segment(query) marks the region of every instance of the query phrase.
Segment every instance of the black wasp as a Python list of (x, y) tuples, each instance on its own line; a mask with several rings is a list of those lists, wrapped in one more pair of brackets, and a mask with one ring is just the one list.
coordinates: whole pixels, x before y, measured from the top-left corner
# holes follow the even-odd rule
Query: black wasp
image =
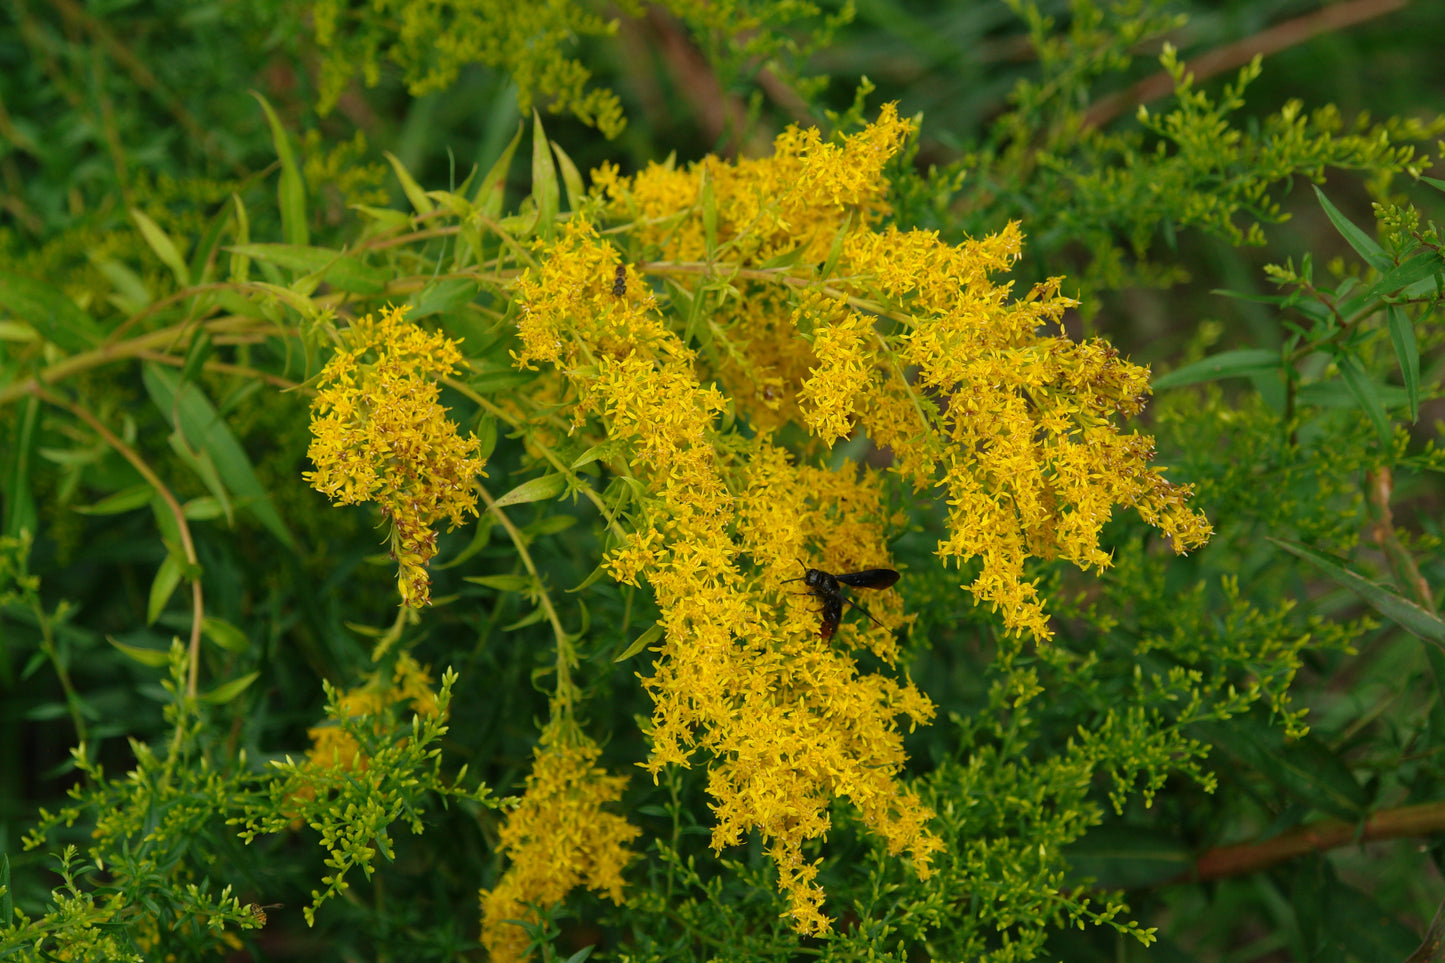
[(833, 574), (822, 570), (805, 567), (804, 576), (784, 581), (804, 581), (809, 590), (809, 594), (821, 600), (822, 604), (820, 630), (820, 636), (825, 639), (831, 638), (835, 631), (841, 618), (845, 602), (858, 610), (877, 624), (882, 624), (863, 608), (842, 594), (842, 585), (874, 589), (885, 589), (896, 583), (900, 577), (897, 571), (885, 568), (869, 569), (851, 573)]
[(612, 292), (617, 298), (625, 297), (627, 284), (626, 269), (624, 265), (618, 265), (616, 269), (613, 283)]

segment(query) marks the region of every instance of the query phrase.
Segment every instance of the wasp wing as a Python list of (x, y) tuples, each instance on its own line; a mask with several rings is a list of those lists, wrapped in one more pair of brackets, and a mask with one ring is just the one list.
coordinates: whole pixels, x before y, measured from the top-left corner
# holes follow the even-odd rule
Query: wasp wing
[(838, 574), (834, 576), (839, 582), (854, 587), (861, 587), (873, 589), (882, 589), (890, 587), (898, 581), (900, 574), (895, 570), (883, 568), (864, 570), (852, 573)]

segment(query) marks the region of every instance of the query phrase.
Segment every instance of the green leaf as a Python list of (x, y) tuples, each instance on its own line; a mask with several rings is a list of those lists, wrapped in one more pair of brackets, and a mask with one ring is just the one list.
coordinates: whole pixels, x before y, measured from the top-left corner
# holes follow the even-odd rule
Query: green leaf
[(567, 194), (568, 206), (569, 210), (573, 212), (579, 211), (586, 196), (586, 192), (583, 181), (578, 169), (570, 158), (556, 141), (551, 143)]
[(383, 151), (384, 155), (392, 167), (408, 199), (418, 214), (423, 215), (432, 213), (435, 209), (435, 205), (425, 192), (409, 173), (398, 158), (388, 151)]
[(106, 335), (87, 312), (83, 311), (58, 288), (50, 284), (19, 275), (0, 268), (0, 307), (16, 320), (29, 323), (38, 335), (69, 353), (84, 351), (99, 345)]
[(161, 261), (170, 269), (179, 286), (183, 288), (190, 286), (190, 272), (185, 260), (171, 238), (150, 218), (137, 208), (131, 208), (129, 212), (132, 220), (137, 225), (144, 240)]
[(1252, 377), (1280, 370), (1281, 358), (1279, 351), (1262, 349), (1238, 349), (1224, 352), (1186, 365), (1152, 380), (1154, 391), (1232, 377)]
[(184, 560), (170, 552), (161, 563), (150, 588), (147, 610), (147, 625), (153, 624), (163, 611), (184, 573)]
[(1371, 796), (1358, 782), (1349, 766), (1314, 736), (1305, 736), (1286, 745), (1282, 731), (1278, 729), (1248, 726), (1247, 721), (1230, 723), (1200, 725), (1209, 743), (1232, 758), (1244, 764), (1291, 796), (1316, 809), (1350, 820), (1358, 819), (1367, 813)]
[(98, 256), (92, 252), (87, 252), (87, 259), (111, 284), (113, 291), (105, 297), (108, 302), (127, 314), (136, 314), (152, 303), (153, 298), (143, 279), (128, 266), (112, 259)]
[(495, 450), (499, 438), (498, 418), (493, 412), (487, 412), (481, 417), (475, 433), (478, 441), (477, 457), (484, 462), (489, 459)]
[(155, 649), (128, 645), (117, 641), (114, 637), (106, 636), (109, 643), (135, 662), (150, 667), (163, 667), (169, 662), (169, 654), (167, 650)]
[(1440, 258), (1432, 251), (1427, 250), (1419, 253), (1387, 271), (1378, 279), (1347, 297), (1343, 297), (1344, 287), (1342, 283), (1339, 299), (1338, 313), (1348, 319), (1364, 309), (1374, 310), (1382, 299), (1408, 290), (1412, 285), (1441, 273), (1442, 265)]
[(619, 663), (627, 661), (662, 638), (664, 633), (662, 623), (655, 623), (640, 635), (620, 654), (614, 659), (614, 663)]
[(149, 483), (143, 483), (108, 496), (88, 506), (78, 506), (73, 509), (79, 514), (97, 516), (120, 514), (149, 504), (155, 492)]
[(600, 459), (606, 459), (614, 457), (625, 450), (626, 446), (621, 442), (615, 439), (611, 439), (592, 446), (576, 459), (570, 467), (575, 470)]
[(199, 696), (200, 701), (213, 705), (222, 705), (231, 701), (252, 684), (259, 676), (260, 672), (251, 672), (246, 675), (223, 684), (210, 692)]
[(503, 574), (499, 575), (465, 577), (465, 581), (491, 588), (504, 592), (522, 592), (536, 586), (536, 580), (530, 575)]
[(182, 505), (182, 513), (188, 521), (207, 521), (228, 516), (228, 505), (213, 496), (201, 496), (190, 500)]
[(1353, 354), (1336, 354), (1336, 363), (1345, 384), (1358, 405), (1371, 419), (1382, 446), (1388, 448), (1391, 441), (1391, 428), (1387, 413), (1373, 383), (1364, 370), (1359, 360)]
[(205, 617), (202, 622), (202, 632), (205, 637), (224, 650), (237, 654), (245, 652), (250, 646), (250, 640), (239, 628), (222, 619), (214, 617)]
[(522, 504), (553, 499), (566, 488), (566, 479), (560, 474), (555, 473), (524, 482), (497, 499), (491, 507), (500, 508), (516, 504)]
[[(238, 245), (246, 245), (249, 241), (249, 221), (244, 204), (238, 195), (233, 194), (232, 198), (236, 221), (236, 230), (233, 236)], [(238, 282), (246, 282), (249, 278), (250, 259), (244, 255), (232, 251), (230, 262), (231, 279)]]
[(259, 243), (231, 245), (226, 250), (283, 267), (324, 280), (348, 292), (363, 295), (375, 295), (385, 290), (391, 276), (386, 271), (371, 267), (351, 255), (325, 248), (280, 244)]
[(202, 370), (212, 351), (212, 341), (207, 331), (203, 328), (197, 328), (189, 346), (181, 371), (181, 381), (194, 381)]
[(576, 586), (565, 591), (570, 593), (574, 593), (582, 591), (594, 584), (608, 574), (606, 570), (605, 566), (598, 564), (583, 581)]
[(1352, 571), (1344, 559), (1270, 536), (1270, 542), (1308, 562), (1336, 583), (1354, 592), (1381, 614), (1416, 636), (1445, 649), (1445, 621), (1392, 590), (1377, 584)]
[[(1300, 406), (1310, 406), (1326, 409), (1358, 409), (1358, 401), (1342, 378), (1321, 382), (1317, 382), (1301, 386), (1297, 391), (1297, 400)], [(1373, 387), (1377, 400), (1387, 409), (1396, 407), (1403, 408), (1408, 404), (1408, 395), (1403, 387), (1375, 383)]]
[(1412, 423), (1417, 422), (1419, 416), (1420, 380), (1420, 366), (1417, 342), (1413, 324), (1406, 312), (1396, 305), (1390, 305), (1385, 309), (1392, 342), (1402, 375), (1408, 401), (1409, 416)]
[(19, 405), (21, 412), (9, 428), (12, 446), (7, 456), (10, 464), (5, 486), (0, 492), (4, 494), (4, 535), (17, 538), (24, 529), (33, 532), (37, 530), (38, 515), (31, 483), (31, 464), (37, 441), (36, 428), (38, 422), (41, 403), (38, 397), (32, 395)]
[(536, 206), (538, 218), (538, 231), (543, 239), (549, 240), (554, 236), (559, 202), (559, 191), (555, 166), (548, 148), (548, 143), (538, 112), (534, 109), (534, 121), (532, 163), (533, 196)]
[(228, 524), (234, 524), (232, 504), (224, 482), (208, 452), (204, 450), (194, 450), (181, 430), (177, 429), (170, 434), (167, 439), (174, 453), (202, 482), (212, 494), (222, 505)]
[(502, 631), (513, 631), (534, 624), (541, 622), (546, 616), (544, 609), (540, 606), (535, 606), (530, 613), (514, 622), (502, 627)]
[(480, 288), (475, 281), (467, 278), (449, 278), (430, 283), (410, 299), (413, 309), (408, 315), (408, 319), (413, 321), (436, 314), (449, 314), (470, 303), (476, 298)]
[(230, 205), (223, 204), (209, 222), (207, 229), (192, 252), (189, 263), (189, 275), (201, 284), (210, 279), (212, 271), (211, 259), (218, 246), (220, 238), (230, 221), (232, 214)]
[(1392, 261), (1376, 241), (1351, 222), (1331, 203), (1317, 185), (1312, 185), (1318, 199), (1327, 216), (1344, 239), (1364, 260), (1378, 271), (1387, 272), (1392, 266)]
[(167, 421), (178, 425), (190, 447), (206, 454), (231, 492), (240, 498), (242, 509), (251, 514), (289, 548), (295, 549), (295, 542), (256, 475), (248, 457), (228, 426), (201, 391), (192, 383), (181, 384), (176, 374), (157, 364), (148, 363), (143, 366), (143, 381), (154, 403)]
[(473, 203), (487, 219), (494, 220), (500, 216), (504, 204), (506, 183), (509, 169), (516, 151), (521, 141), (525, 124), (519, 120), (516, 133), (493, 166), (479, 184)]
[(1092, 879), (1101, 887), (1110, 889), (1151, 887), (1179, 877), (1193, 867), (1193, 853), (1174, 835), (1152, 827), (1139, 825), (1107, 825), (1093, 828), (1081, 839), (1063, 849), (1070, 868), (1070, 879)]
[(309, 243), (309, 230), (307, 225), (305, 187), (304, 180), (291, 148), (289, 138), (278, 117), (268, 101), (259, 92), (251, 91), (252, 95), (259, 101), (266, 115), (271, 132), (273, 142), (281, 167), (281, 173), (278, 188), (278, 199), (282, 225), (282, 237), (289, 244), (305, 246)]

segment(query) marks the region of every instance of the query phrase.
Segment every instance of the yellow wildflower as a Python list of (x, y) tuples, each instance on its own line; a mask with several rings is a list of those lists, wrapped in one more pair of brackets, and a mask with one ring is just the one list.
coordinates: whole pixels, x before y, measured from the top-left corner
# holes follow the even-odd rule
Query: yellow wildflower
[(392, 554), (399, 564), (399, 588), (404, 604), (420, 608), (430, 600), (430, 582), (426, 567), (436, 552), (435, 525), (445, 517), (453, 528), (468, 514), (477, 515), (474, 479), (483, 473), (476, 436), (461, 437), (439, 402), (438, 380), (453, 372), (462, 359), (456, 342), (405, 322), (406, 307), (390, 307), (375, 321), (370, 314), (355, 321), (342, 335), (342, 346), (321, 373), (311, 426), (314, 437), (307, 453), (317, 470), (302, 474), (316, 489), (342, 505), (375, 500), (390, 521)]
[[(1139, 413), (1148, 394), (1148, 371), (1124, 360), (1104, 341), (1073, 342), (1058, 324), (1073, 304), (1055, 278), (1012, 300), (1009, 285), (991, 280), (1021, 258), (1023, 234), (1016, 222), (991, 235), (951, 246), (932, 232), (877, 225), (887, 210), (884, 166), (912, 128), (885, 105), (875, 126), (829, 145), (814, 132), (791, 129), (778, 138), (774, 156), (728, 164), (710, 158), (684, 171), (655, 164), (629, 180), (609, 171), (603, 181), (613, 216), (637, 216), (634, 236), (676, 262), (710, 263), (701, 208), (705, 181), (714, 197), (716, 240), (738, 264), (714, 267), (739, 293), (708, 319), (713, 338), (721, 342), (713, 374), (758, 429), (800, 420), (825, 445), (860, 429), (893, 457), (893, 468), (918, 491), (938, 487), (950, 507), (948, 534), (937, 543), (941, 559), (980, 562), (979, 574), (966, 586), (978, 601), (993, 606), (1009, 630), (1045, 640), (1052, 636), (1043, 602), (1025, 571), (1030, 559), (1063, 559), (1085, 568), (1105, 568), (1111, 560), (1098, 546), (1098, 535), (1117, 505), (1132, 506), (1181, 553), (1203, 544), (1212, 532), (1205, 518), (1188, 508), (1189, 487), (1172, 485), (1150, 464), (1152, 440), (1120, 430), (1116, 419)], [(833, 262), (830, 278), (812, 278), (813, 263)]]
[(865, 619), (847, 622), (830, 642), (820, 639), (815, 601), (782, 585), (805, 564), (836, 571), (889, 565), (885, 534), (901, 520), (886, 516), (880, 476), (799, 463), (773, 439), (797, 421), (812, 433), (803, 448), (813, 454), (859, 428), (893, 456), (891, 469), (919, 492), (937, 488), (948, 507), (948, 529), (937, 545), (939, 557), (980, 565), (968, 590), (998, 611), (1007, 630), (1047, 640), (1051, 629), (1028, 562), (1058, 558), (1095, 570), (1110, 564), (1097, 539), (1115, 505), (1132, 505), (1182, 552), (1208, 538), (1208, 523), (1187, 508), (1188, 488), (1172, 486), (1149, 464), (1151, 441), (1119, 429), (1115, 419), (1138, 413), (1148, 392), (1147, 374), (1101, 341), (1073, 342), (1058, 325), (1072, 301), (1053, 278), (1019, 298), (993, 279), (1021, 257), (1021, 228), (951, 246), (930, 232), (878, 226), (888, 210), (885, 167), (912, 128), (889, 106), (874, 126), (834, 143), (792, 128), (778, 139), (775, 156), (729, 164), (712, 157), (685, 170), (657, 164), (629, 179), (609, 168), (595, 177), (611, 217), (634, 219), (628, 242), (657, 254), (651, 268), (680, 284), (697, 283), (689, 332), (709, 349), (697, 355), (628, 266), (625, 298), (612, 291), (621, 256), (582, 216), (571, 217), (538, 265), (517, 281), (519, 366), (549, 365), (566, 380), (578, 417), (592, 417), (625, 452), (639, 491), (632, 532), (607, 560), (609, 572), (631, 585), (645, 578), (659, 606), (664, 635), (646, 688), (654, 701), (648, 771), (706, 760), (718, 851), (757, 831), (777, 868), (795, 930), (816, 935), (829, 929), (816, 863), (803, 850), (828, 832), (832, 801), (845, 799), (892, 854), (906, 854), (922, 878), (940, 844), (927, 826), (933, 815), (903, 783), (902, 727), (928, 723), (935, 708), (909, 680), (860, 671), (850, 652), (864, 645), (892, 671), (897, 659), (898, 597), (889, 591), (867, 601), (882, 630)]
[(545, 732), (521, 799), (507, 816), (500, 833), (500, 849), (511, 861), (494, 890), (481, 890), (482, 938), (494, 963), (513, 963), (524, 958), (530, 940), (518, 921), (536, 920), (531, 906), (549, 907), (562, 901), (572, 889), (584, 885), (620, 905), (624, 881), (621, 873), (634, 855), (628, 846), (641, 832), (622, 817), (604, 810), (619, 800), (627, 779), (608, 775), (596, 762), (601, 752), (596, 745), (577, 735), (565, 735), (559, 725)]

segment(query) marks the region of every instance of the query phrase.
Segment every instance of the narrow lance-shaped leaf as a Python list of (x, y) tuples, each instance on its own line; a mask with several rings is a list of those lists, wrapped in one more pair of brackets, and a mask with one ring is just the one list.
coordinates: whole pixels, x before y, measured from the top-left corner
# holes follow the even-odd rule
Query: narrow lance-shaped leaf
[(169, 655), (166, 650), (154, 649), (130, 645), (117, 641), (114, 637), (106, 636), (109, 643), (128, 657), (139, 664), (154, 668), (165, 666), (169, 661)]
[(655, 623), (641, 634), (620, 654), (614, 659), (614, 663), (625, 662), (662, 638), (664, 630), (660, 623)]
[(399, 159), (387, 150), (384, 155), (392, 167), (408, 199), (418, 214), (423, 215), (432, 213), (435, 209), (435, 205), (422, 188), (409, 173)]
[(1434, 251), (1422, 251), (1384, 272), (1382, 276), (1372, 283), (1361, 287), (1348, 297), (1343, 297), (1345, 286), (1341, 284), (1341, 299), (1337, 309), (1341, 317), (1350, 318), (1362, 311), (1376, 309), (1380, 301), (1389, 296), (1398, 296), (1413, 285), (1428, 278), (1439, 276), (1445, 265)]
[(306, 220), (306, 204), (304, 180), (291, 147), (288, 135), (271, 105), (260, 93), (252, 91), (253, 96), (259, 101), (266, 115), (281, 168), (278, 192), (283, 238), (287, 243), (301, 245), (309, 244), (309, 231)]
[(260, 672), (251, 672), (246, 675), (223, 684), (210, 692), (199, 696), (199, 700), (212, 705), (220, 705), (230, 702), (253, 683), (259, 676)]
[(0, 267), (0, 311), (7, 312), (16, 320), (26, 322), (43, 338), (71, 354), (95, 347), (105, 338), (104, 333), (92, 318), (54, 285), (12, 273)]
[(315, 275), (356, 294), (369, 295), (382, 293), (390, 279), (385, 271), (369, 266), (353, 255), (325, 248), (284, 244), (259, 243), (231, 245), (228, 250), (261, 261), (274, 264), (296, 271)]
[(1388, 417), (1373, 383), (1355, 356), (1342, 353), (1336, 359), (1343, 381), (1358, 404), (1370, 418), (1382, 445), (1388, 447), (1391, 440), (1391, 430)]
[(294, 547), (294, 540), (272, 504), (268, 493), (257, 477), (248, 457), (226, 423), (196, 385), (180, 382), (177, 374), (147, 362), (142, 371), (143, 381), (154, 403), (165, 418), (178, 424), (188, 445), (193, 449), (206, 452), (229, 491), (242, 498), (242, 508), (253, 515), (288, 547)]
[(1420, 388), (1420, 364), (1414, 326), (1408, 314), (1399, 305), (1388, 305), (1386, 312), (1392, 342), (1401, 371), (1404, 385), (1407, 394), (1409, 413), (1412, 423), (1418, 421)]
[(1271, 542), (1313, 565), (1333, 581), (1354, 592), (1384, 616), (1418, 637), (1445, 649), (1445, 621), (1434, 615), (1392, 590), (1377, 584), (1350, 570), (1346, 561), (1337, 557), (1280, 539), (1270, 538)]
[(1382, 272), (1389, 270), (1392, 266), (1391, 260), (1377, 242), (1349, 220), (1335, 207), (1318, 187), (1312, 185), (1318, 199), (1327, 216), (1340, 234), (1353, 249), (1374, 268)]
[(250, 645), (249, 639), (239, 628), (224, 620), (216, 617), (208, 616), (202, 621), (202, 631), (204, 636), (221, 648), (234, 653), (241, 653), (246, 651)]
[(520, 144), (524, 128), (523, 123), (519, 121), (516, 133), (495, 163), (479, 183), (477, 193), (473, 200), (475, 205), (487, 219), (495, 220), (499, 216), (503, 208), (507, 176), (515, 153)]
[(1234, 377), (1250, 377), (1278, 370), (1281, 365), (1281, 357), (1278, 351), (1262, 349), (1240, 349), (1224, 352), (1193, 362), (1153, 380), (1152, 387), (1157, 390)]
[(512, 505), (552, 499), (562, 492), (566, 485), (565, 477), (555, 473), (527, 481), (495, 500), (492, 507), (499, 508)]
[(569, 210), (575, 212), (579, 211), (586, 194), (584, 184), (578, 168), (557, 142), (551, 142), (551, 146), (561, 173), (563, 184), (566, 190)]
[(181, 579), (185, 569), (184, 560), (169, 552), (159, 567), (150, 589), (147, 610), (147, 625), (153, 624), (165, 608)]
[(17, 538), (23, 530), (36, 531), (38, 515), (31, 483), (31, 460), (36, 440), (36, 428), (40, 406), (40, 400), (32, 395), (23, 405), (23, 413), (18, 420), (18, 429), (12, 428), (13, 447), (8, 455), (11, 464), (4, 490), (5, 498), (4, 535)]
[(559, 193), (556, 170), (539, 114), (534, 109), (534, 122), (532, 164), (533, 195), (538, 213), (538, 230), (543, 238), (549, 240), (553, 237), (559, 205)]
[(190, 286), (190, 274), (188, 266), (174, 242), (153, 220), (137, 208), (131, 208), (130, 215), (147, 244), (162, 262), (170, 269), (178, 284), (183, 288)]
[(149, 483), (141, 483), (111, 494), (90, 505), (76, 506), (73, 510), (79, 514), (100, 516), (120, 514), (148, 505), (154, 495), (154, 490)]

